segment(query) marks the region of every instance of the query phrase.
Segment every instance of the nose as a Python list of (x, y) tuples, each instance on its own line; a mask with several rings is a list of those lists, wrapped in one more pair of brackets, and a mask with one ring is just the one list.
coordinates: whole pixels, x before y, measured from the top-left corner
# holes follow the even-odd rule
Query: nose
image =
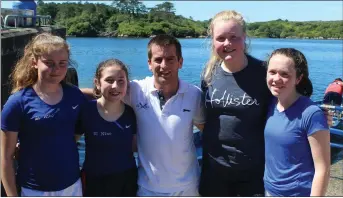
[(225, 39), (224, 44), (226, 46), (231, 45), (231, 41), (229, 39)]
[(166, 60), (162, 60), (161, 64), (160, 65), (161, 68), (163, 69), (167, 67)]
[(112, 88), (117, 88), (117, 82), (115, 80), (112, 85)]
[(278, 74), (280, 73), (276, 73), (274, 76), (273, 80), (277, 82), (277, 81), (281, 80), (281, 76)]

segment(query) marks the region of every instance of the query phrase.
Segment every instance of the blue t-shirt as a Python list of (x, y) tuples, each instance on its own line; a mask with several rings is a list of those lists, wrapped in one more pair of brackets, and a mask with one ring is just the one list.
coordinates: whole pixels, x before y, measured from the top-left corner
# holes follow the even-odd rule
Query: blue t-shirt
[(5, 132), (9, 131), (18, 132), (18, 137), (20, 141), (20, 146), (18, 166), (18, 175), (17, 179), (20, 186), (41, 191), (57, 191), (65, 189), (74, 183), (79, 179), (80, 174), (78, 161), (79, 157), (77, 147), (74, 136), (76, 129), (76, 125), (80, 109), (80, 105), (86, 101), (85, 97), (77, 87), (64, 84), (62, 84), (63, 92), (63, 96), (60, 102), (54, 105), (50, 105), (41, 100), (32, 87), (25, 88), (11, 95), (2, 110), (1, 123), (1, 129)]
[(264, 181), (266, 190), (275, 196), (310, 196), (311, 188), (315, 170), (310, 147), (307, 137), (321, 130), (328, 130), (327, 120), (321, 109), (317, 106), (307, 97), (302, 96), (283, 112), (279, 112), (276, 107), (277, 101), (275, 97), (269, 108), (268, 116), (265, 131), (265, 160), (266, 158)]
[(136, 134), (136, 117), (134, 111), (130, 106), (126, 105), (123, 114), (114, 122), (110, 122), (103, 119), (100, 115), (97, 108), (97, 100), (89, 101), (82, 107), (81, 114), (81, 130), (85, 135), (86, 152), (85, 159), (83, 166), (85, 173), (92, 176), (101, 176), (121, 172), (127, 170), (136, 166), (132, 150), (132, 145), (133, 135)]

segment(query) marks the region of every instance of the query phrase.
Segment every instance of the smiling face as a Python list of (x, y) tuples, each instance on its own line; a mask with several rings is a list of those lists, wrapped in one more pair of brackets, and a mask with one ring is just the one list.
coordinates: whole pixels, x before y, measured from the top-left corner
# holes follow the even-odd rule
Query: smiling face
[(300, 81), (302, 76), (301, 75), (298, 79), (297, 77), (295, 68), (293, 60), (284, 55), (276, 54), (270, 58), (268, 66), (267, 75), (267, 83), (268, 87), (273, 95), (278, 98), (286, 98), (295, 94), (296, 94), (296, 86)]
[(105, 100), (112, 102), (122, 100), (126, 94), (128, 83), (127, 75), (124, 70), (119, 67), (119, 66), (112, 65), (104, 68), (101, 72), (100, 79), (95, 79), (94, 82), (96, 86), (97, 89), (100, 90), (101, 95), (105, 98)]
[(176, 51), (175, 45), (171, 45), (161, 46), (153, 44), (151, 47), (151, 59), (148, 60), (149, 68), (152, 72), (154, 76), (156, 84), (162, 85), (178, 83), (178, 71), (182, 66), (183, 60), (182, 58), (177, 56)]
[(36, 70), (37, 68), (38, 77), (38, 81), (41, 81), (42, 83), (57, 84), (61, 82), (64, 78), (67, 72), (69, 55), (66, 49), (58, 49), (42, 55), (38, 58), (35, 60), (33, 60), (33, 66)]
[(232, 19), (228, 20), (219, 20), (214, 23), (213, 28), (213, 49), (216, 54), (223, 60), (227, 61), (231, 61), (235, 59), (236, 57), (240, 57), (244, 55), (245, 45), (245, 40), (246, 36), (243, 30), (243, 27), (236, 20)]

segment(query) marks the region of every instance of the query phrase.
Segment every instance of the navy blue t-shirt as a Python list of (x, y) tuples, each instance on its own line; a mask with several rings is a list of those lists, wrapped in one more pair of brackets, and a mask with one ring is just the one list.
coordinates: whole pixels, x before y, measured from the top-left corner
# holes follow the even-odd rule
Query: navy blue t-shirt
[(132, 145), (133, 135), (136, 134), (136, 117), (134, 111), (130, 106), (126, 105), (123, 114), (114, 122), (110, 122), (103, 119), (100, 115), (97, 108), (97, 100), (89, 101), (81, 108), (81, 130), (85, 135), (86, 152), (85, 159), (83, 166), (85, 173), (92, 176), (101, 176), (121, 172), (127, 170), (136, 166), (132, 150)]
[(262, 180), (264, 168), (264, 129), (268, 106), (271, 99), (271, 94), (266, 83), (266, 68), (263, 62), (248, 55), (248, 65), (243, 70), (233, 73), (229, 73), (223, 70), (218, 64), (212, 78), (211, 84), (207, 86), (203, 80), (202, 85), (202, 89), (205, 97), (206, 121), (203, 133), (203, 164), (206, 164), (201, 171), (223, 170), (223, 177), (231, 179), (236, 182), (238, 178), (243, 181), (253, 177), (258, 177)]
[(2, 110), (1, 123), (1, 129), (5, 132), (9, 131), (14, 132), (18, 132), (18, 137), (20, 141), (20, 146), (18, 166), (18, 175), (17, 179), (20, 186), (31, 189), (42, 191), (57, 191), (65, 189), (76, 182), (80, 178), (79, 163), (79, 156), (74, 136), (76, 129), (76, 125), (79, 114), (80, 106), (87, 100), (77, 87), (65, 84), (62, 84), (63, 90), (63, 96), (61, 101), (54, 105), (50, 105), (41, 100), (32, 87), (25, 88), (11, 95)]

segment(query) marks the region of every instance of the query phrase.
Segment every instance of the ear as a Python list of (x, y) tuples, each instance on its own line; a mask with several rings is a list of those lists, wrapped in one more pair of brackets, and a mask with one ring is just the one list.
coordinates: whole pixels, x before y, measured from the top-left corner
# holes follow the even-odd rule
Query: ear
[(181, 57), (178, 61), (179, 63), (179, 67), (177, 68), (181, 69), (183, 64), (183, 58)]
[(152, 66), (151, 59), (149, 59), (148, 62), (149, 70), (152, 71)]
[(38, 69), (37, 63), (38, 61), (34, 58), (32, 58), (31, 61), (32, 68), (33, 67), (36, 69)]
[(303, 74), (301, 74), (301, 75), (298, 79), (297, 77), (296, 84), (297, 86), (302, 79), (303, 77)]
[(98, 79), (94, 78), (94, 80), (93, 81), (95, 86), (97, 90), (100, 90), (100, 81), (99, 83)]

